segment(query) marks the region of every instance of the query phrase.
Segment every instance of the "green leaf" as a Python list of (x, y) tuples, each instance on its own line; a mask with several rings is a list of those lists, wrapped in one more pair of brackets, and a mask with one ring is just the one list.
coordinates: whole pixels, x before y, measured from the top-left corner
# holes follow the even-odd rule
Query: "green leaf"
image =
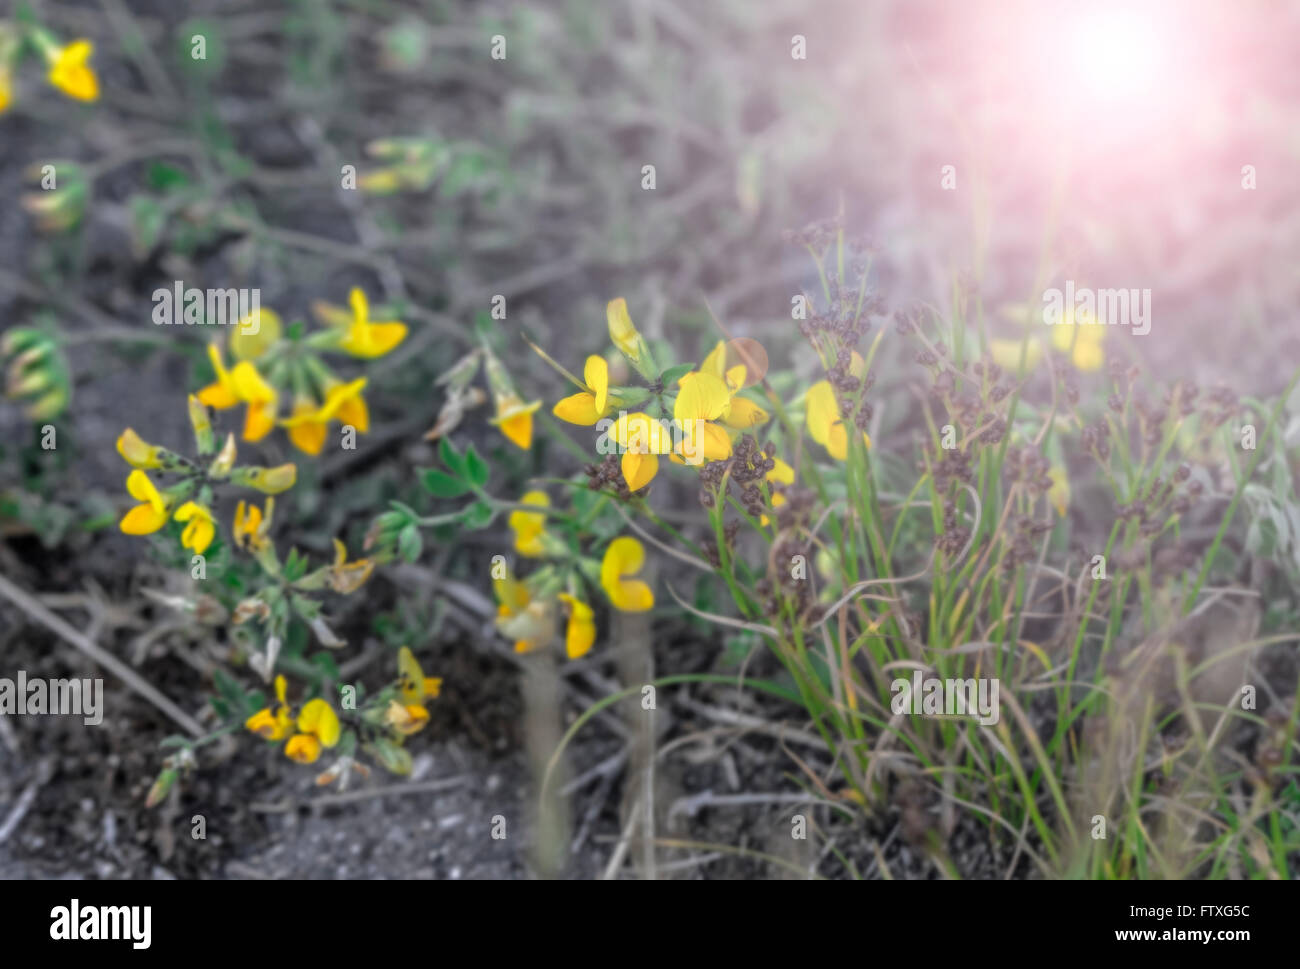
[(439, 443), (439, 454), (442, 461), (454, 476), (460, 478), (465, 478), (465, 466), (463, 458), (448, 437), (443, 437)]
[(470, 486), (459, 478), (448, 474), (437, 469), (427, 469), (422, 474), (422, 482), (425, 488), (438, 498), (454, 498), (470, 492)]
[(676, 381), (692, 370), (695, 365), (694, 363), (686, 363), (671, 367), (663, 371), (660, 376), (661, 381), (666, 388), (675, 385)]
[(482, 488), (489, 479), (490, 469), (471, 443), (465, 454), (465, 468), (467, 480), (477, 487)]
[(414, 563), (419, 557), (422, 551), (422, 538), (417, 526), (412, 523), (402, 528), (398, 535), (398, 554), (409, 563)]
[(495, 517), (496, 513), (492, 506), (488, 502), (478, 501), (464, 509), (461, 514), (461, 521), (470, 529), (481, 529), (489, 526)]

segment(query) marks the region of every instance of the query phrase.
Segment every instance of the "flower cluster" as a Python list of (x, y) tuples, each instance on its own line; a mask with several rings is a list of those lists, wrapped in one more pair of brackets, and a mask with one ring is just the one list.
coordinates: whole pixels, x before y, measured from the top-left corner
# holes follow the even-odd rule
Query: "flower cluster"
[(531, 652), (549, 645), (556, 637), (557, 621), (561, 613), (567, 615), (564, 637), (566, 656), (575, 660), (590, 651), (597, 634), (595, 613), (583, 588), (600, 587), (613, 607), (624, 612), (646, 612), (654, 606), (654, 595), (648, 584), (637, 577), (645, 562), (645, 547), (636, 539), (625, 535), (610, 541), (600, 561), (572, 552), (570, 543), (546, 529), (546, 514), (551, 502), (545, 492), (531, 491), (523, 496), (519, 508), (511, 513), (508, 523), (514, 535), (514, 551), (527, 558), (547, 558), (551, 561), (521, 581), (502, 566), (494, 571), (494, 589), (498, 605), (497, 629), (514, 642), (516, 652)]
[(344, 788), (352, 771), (366, 776), (370, 771), (355, 758), (358, 745), (373, 756), (387, 769), (396, 774), (408, 774), (413, 763), (403, 744), (406, 738), (421, 730), (429, 722), (428, 702), (440, 694), (442, 680), (426, 676), (409, 648), (403, 645), (398, 654), (396, 680), (382, 689), (352, 713), (345, 700), (343, 720), (327, 700), (319, 697), (306, 701), (299, 710), (287, 703), (287, 682), (283, 675), (275, 678), (276, 705), (260, 709), (244, 720), (245, 729), (276, 745), (287, 739), (282, 752), (290, 759), (303, 765), (317, 762), (324, 750), (338, 748), (340, 755), (337, 761), (315, 779), (318, 786), (338, 781)]
[[(245, 318), (230, 333), (230, 349), (238, 361), (228, 368), (220, 346), (212, 344), (208, 352), (217, 379), (197, 393), (199, 402), (218, 411), (245, 406), (242, 440), (260, 442), (278, 426), (285, 428), (291, 443), (306, 454), (319, 455), (327, 439), (331, 423), (336, 421), (362, 434), (369, 432), (370, 417), (363, 393), (368, 379), (343, 380), (319, 357), (319, 351), (330, 351), (370, 360), (390, 352), (404, 340), (408, 329), (403, 322), (371, 320), (369, 302), (361, 289), (351, 290), (349, 311), (323, 302), (313, 306), (326, 328), (304, 337), (298, 323), (285, 329), (275, 311), (263, 308)], [(282, 413), (282, 400), (293, 399), (287, 414)]]
[[(126, 491), (137, 502), (121, 520), (119, 526), (122, 533), (139, 536), (158, 532), (173, 520), (183, 524), (180, 543), (197, 555), (204, 555), (216, 536), (216, 525), (212, 510), (215, 487), (228, 484), (250, 488), (269, 495), (278, 494), (292, 487), (296, 480), (297, 467), (290, 463), (274, 467), (236, 466), (237, 450), (233, 434), (229, 435), (222, 449), (214, 455), (214, 440), (207, 411), (192, 395), (189, 399), (189, 413), (195, 437), (198, 460), (187, 458), (162, 446), (148, 443), (131, 428), (126, 428), (117, 440), (117, 451), (133, 469), (126, 479)], [(149, 475), (149, 471), (176, 476), (175, 482), (160, 489)]]

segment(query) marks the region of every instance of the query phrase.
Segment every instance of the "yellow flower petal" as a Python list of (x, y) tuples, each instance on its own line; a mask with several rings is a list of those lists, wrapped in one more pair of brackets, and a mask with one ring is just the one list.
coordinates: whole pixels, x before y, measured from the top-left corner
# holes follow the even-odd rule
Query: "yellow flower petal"
[(353, 426), (358, 433), (368, 433), (370, 425), (368, 407), (363, 397), (358, 393), (357, 395), (345, 400), (340, 404), (336, 415), (341, 424)]
[(245, 422), (242, 434), (243, 440), (250, 442), (258, 442), (265, 438), (274, 428), (276, 421), (276, 411), (274, 402), (267, 403), (250, 403), (245, 414)]
[[(515, 550), (528, 557), (538, 557), (544, 554), (544, 547), (541, 540), (543, 535), (546, 518), (545, 514), (515, 510), (509, 515), (508, 524), (515, 534)], [(521, 498), (521, 503), (549, 508), (550, 502), (546, 493), (541, 491), (530, 491)]]
[(640, 359), (640, 335), (630, 318), (625, 298), (618, 298), (607, 303), (607, 321), (611, 342), (635, 364)]
[(522, 412), (499, 422), (497, 426), (504, 436), (520, 449), (527, 450), (531, 447), (533, 430), (533, 420), (531, 412)]
[(725, 380), (726, 370), (726, 346), (724, 342), (719, 340), (697, 369), (701, 372), (707, 373)]
[(769, 415), (762, 407), (743, 397), (736, 396), (731, 399), (729, 410), (723, 422), (729, 427), (744, 430), (764, 423), (769, 419)]
[(624, 453), (621, 459), (621, 469), (629, 490), (635, 492), (649, 484), (658, 472), (659, 458), (654, 454), (645, 454), (629, 451)]
[(634, 412), (630, 414), (621, 414), (610, 431), (611, 435), (624, 451), (642, 454), (667, 454), (673, 450), (672, 434), (669, 427), (644, 412)]
[(559, 598), (570, 606), (570, 613), (566, 631), (566, 652), (569, 659), (576, 659), (586, 654), (594, 643), (596, 632), (594, 620), (594, 612), (588, 604), (566, 593), (559, 593)]
[(1080, 339), (1075, 345), (1072, 355), (1072, 362), (1077, 369), (1084, 372), (1094, 372), (1100, 370), (1104, 362), (1104, 353), (1100, 341)]
[(128, 464), (137, 469), (156, 469), (162, 466), (160, 455), (161, 447), (149, 444), (139, 437), (133, 429), (127, 427), (117, 439), (116, 446), (119, 453)]
[(128, 477), (125, 484), (129, 494), (138, 500), (148, 504), (158, 513), (164, 512), (165, 503), (160, 493), (146, 474), (140, 470), (133, 470)]
[(674, 405), (673, 418), (684, 426), (686, 422), (696, 420), (712, 421), (720, 418), (731, 399), (726, 383), (720, 378), (708, 373), (692, 372), (683, 376), (678, 383), (679, 389)]
[(601, 585), (613, 605), (622, 611), (637, 612), (649, 610), (653, 605), (653, 594), (648, 585), (642, 581), (629, 578), (639, 572), (644, 563), (645, 554), (643, 545), (634, 538), (622, 536), (611, 542), (603, 558), (601, 569)]
[(793, 467), (788, 464), (778, 457), (774, 457), (774, 468), (765, 474), (765, 480), (784, 485), (792, 485), (795, 479), (795, 473)]
[(816, 383), (807, 391), (805, 399), (806, 409), (806, 426), (814, 441), (825, 446), (830, 435), (832, 426), (841, 419), (839, 408), (833, 389), (829, 381), (824, 380)]
[(1049, 502), (1059, 515), (1064, 517), (1070, 500), (1070, 487), (1066, 471), (1063, 467), (1056, 466), (1049, 469), (1049, 477), (1052, 483), (1047, 495)]
[(608, 365), (603, 357), (592, 355), (587, 358), (584, 368), (584, 379), (594, 398), (594, 406), (599, 415), (603, 416), (608, 400), (608, 388), (609, 384)]
[(297, 763), (308, 764), (315, 762), (321, 754), (321, 742), (314, 736), (303, 734), (295, 734), (289, 741), (285, 748), (285, 755)]
[(331, 748), (337, 744), (341, 733), (341, 725), (337, 715), (325, 699), (317, 698), (305, 704), (297, 720), (298, 729), (304, 733), (314, 735), (326, 748)]
[(168, 517), (166, 513), (157, 511), (148, 504), (142, 504), (134, 507), (124, 516), (119, 525), (120, 529), (123, 533), (133, 535), (142, 535), (154, 533), (160, 529), (166, 524)]
[(595, 424), (600, 420), (602, 415), (596, 406), (596, 398), (592, 393), (581, 392), (562, 399), (554, 405), (552, 412), (556, 417), (569, 423), (584, 426), (590, 426)]

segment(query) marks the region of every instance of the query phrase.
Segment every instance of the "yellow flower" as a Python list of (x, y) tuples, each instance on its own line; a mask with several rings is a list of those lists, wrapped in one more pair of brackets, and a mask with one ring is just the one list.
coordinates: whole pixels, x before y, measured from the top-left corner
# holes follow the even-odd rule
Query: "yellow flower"
[(399, 733), (405, 736), (416, 733), (426, 725), (429, 719), (429, 713), (424, 706), (417, 704), (404, 705), (396, 700), (391, 700), (385, 714), (385, 723), (393, 728)]
[(519, 653), (526, 653), (547, 645), (554, 636), (554, 619), (549, 603), (533, 599), (532, 594), (527, 586), (509, 575), (502, 579), (494, 580), (494, 589), (498, 602), (497, 629), (514, 640), (514, 650)]
[(518, 393), (505, 367), (495, 355), (485, 347), (483, 351), (484, 364), (496, 409), (496, 415), (488, 421), (497, 426), (506, 437), (519, 448), (526, 450), (531, 447), (533, 430), (533, 414), (541, 405), (541, 401), (525, 402)]
[(215, 535), (215, 524), (210, 510), (204, 506), (192, 501), (187, 501), (176, 510), (174, 517), (177, 521), (188, 522), (182, 534), (182, 543), (184, 547), (190, 548), (197, 554), (202, 555), (210, 545)]
[[(795, 479), (795, 473), (793, 468), (778, 457), (774, 457), (774, 468), (764, 475), (764, 480), (772, 484), (778, 484), (786, 486), (792, 485)], [(773, 508), (778, 508), (785, 504), (787, 499), (783, 493), (771, 489), (771, 503)], [(766, 526), (769, 522), (769, 518), (765, 513), (760, 520), (761, 525)]]
[(200, 390), (197, 395), (199, 402), (219, 410), (231, 408), (243, 401), (248, 404), (242, 438), (250, 443), (262, 440), (275, 426), (277, 407), (277, 394), (274, 388), (263, 379), (253, 363), (247, 360), (241, 361), (229, 372), (225, 369), (220, 350), (215, 343), (208, 346), (209, 355), (217, 377), (215, 382)]
[[(509, 515), (508, 524), (515, 534), (515, 549), (518, 553), (527, 557), (541, 557), (544, 553), (544, 545), (546, 514), (541, 512), (530, 512), (515, 510)], [(531, 491), (522, 496), (521, 503), (545, 508), (550, 506), (549, 498), (544, 491)]]
[(740, 390), (744, 388), (747, 378), (747, 369), (742, 363), (727, 369), (726, 364), (726, 344), (719, 340), (700, 366), (699, 371), (716, 377), (724, 381), (728, 392), (728, 401), (721, 414), (721, 421), (732, 429), (744, 430), (766, 422), (770, 418), (764, 409), (746, 398), (738, 396)]
[(8, 63), (0, 62), (0, 114), (7, 110), (12, 100), (12, 70)]
[(533, 413), (541, 406), (541, 401), (526, 403), (516, 396), (510, 396), (497, 399), (497, 415), (489, 421), (498, 427), (505, 437), (518, 447), (527, 451), (531, 446), (533, 430)]
[(292, 728), (292, 721), (286, 701), (286, 682), (284, 676), (280, 675), (275, 678), (275, 691), (279, 702), (273, 713), (271, 708), (265, 708), (250, 716), (245, 722), (246, 729), (258, 734), (267, 740), (278, 741), (284, 738)]
[(698, 371), (687, 373), (678, 382), (679, 389), (674, 404), (674, 419), (682, 436), (674, 451), (673, 460), (695, 465), (714, 460), (724, 460), (732, 455), (731, 441), (725, 429), (716, 422), (730, 409), (731, 393), (725, 380), (710, 373)]
[(50, 65), (48, 77), (51, 84), (70, 97), (87, 102), (97, 100), (99, 93), (98, 79), (87, 63), (93, 52), (93, 45), (88, 40), (77, 40), (66, 46), (50, 52)]
[(368, 411), (361, 396), (368, 379), (363, 377), (348, 383), (335, 382), (326, 387), (326, 400), (318, 404), (313, 397), (301, 395), (296, 399), (291, 416), (280, 423), (288, 429), (291, 442), (300, 450), (311, 455), (319, 455), (326, 440), (330, 421), (336, 419), (353, 426), (361, 433), (367, 432), (369, 427)]
[(338, 539), (333, 539), (336, 553), (335, 560), (329, 572), (329, 584), (334, 591), (343, 595), (348, 595), (360, 588), (372, 576), (375, 562), (367, 558), (348, 562), (346, 546)]
[(353, 315), (345, 333), (338, 344), (340, 349), (356, 357), (375, 358), (387, 354), (404, 340), (407, 332), (406, 324), (396, 321), (370, 322), (367, 298), (361, 288), (352, 288), (349, 299)]
[(268, 495), (279, 494), (294, 486), (296, 480), (296, 465), (288, 463), (270, 468), (246, 466), (235, 468), (231, 476), (232, 483), (244, 487), (252, 488)]
[[(997, 365), (1014, 374), (1019, 370), (1021, 351), (1021, 340), (994, 338), (989, 341), (990, 356)], [(1025, 368), (1026, 372), (1034, 369), (1042, 358), (1042, 344), (1036, 339), (1030, 339), (1025, 350)]]
[(398, 661), (399, 676), (397, 681), (404, 705), (421, 705), (429, 698), (436, 698), (440, 693), (442, 682), (441, 678), (425, 677), (422, 669), (409, 647), (404, 646), (399, 650)]
[(265, 517), (262, 510), (255, 505), (246, 503), (242, 500), (237, 504), (232, 527), (232, 532), (235, 545), (241, 548), (247, 548), (255, 552), (264, 549), (269, 543), (268, 534), (274, 507), (274, 498), (267, 497)]
[[(848, 442), (847, 425), (843, 418), (833, 389), (829, 381), (823, 380), (813, 385), (806, 394), (806, 425), (814, 441), (824, 446), (834, 459), (843, 461), (847, 458)], [(870, 437), (863, 431), (863, 442), (870, 447)]]
[(607, 321), (610, 338), (615, 347), (623, 353), (634, 366), (639, 363), (644, 347), (644, 341), (632, 321), (624, 298), (617, 298), (607, 303)]
[(133, 429), (127, 427), (117, 439), (116, 445), (118, 452), (128, 464), (137, 469), (157, 469), (163, 466), (161, 455), (164, 450), (161, 446), (151, 445), (141, 439)]
[(596, 629), (593, 610), (588, 604), (567, 593), (559, 593), (559, 598), (569, 606), (569, 616), (565, 635), (566, 652), (569, 659), (576, 659), (586, 654), (593, 644), (596, 636)]
[(1048, 473), (1052, 483), (1048, 493), (1049, 502), (1059, 515), (1064, 517), (1070, 500), (1070, 487), (1067, 473), (1064, 467), (1058, 465), (1050, 468)]
[(1051, 340), (1055, 349), (1070, 353), (1073, 365), (1081, 371), (1092, 372), (1101, 369), (1104, 362), (1104, 353), (1102, 347), (1106, 327), (1084, 311), (1076, 313), (1068, 308), (1060, 321), (1053, 325)]
[(630, 491), (637, 491), (649, 484), (657, 473), (659, 462), (658, 455), (671, 453), (673, 447), (672, 436), (668, 428), (644, 412), (636, 412), (629, 414), (621, 414), (609, 432), (622, 450), (621, 469)]
[(297, 720), (297, 727), (300, 732), (291, 737), (285, 751), (288, 757), (300, 763), (311, 763), (319, 758), (322, 747), (331, 748), (338, 743), (341, 733), (341, 725), (337, 715), (327, 701), (317, 698), (305, 704)]
[(636, 575), (644, 565), (645, 554), (643, 545), (635, 538), (622, 536), (611, 542), (606, 551), (601, 566), (601, 585), (613, 605), (622, 611), (631, 612), (648, 611), (654, 604), (653, 592), (645, 582), (631, 577)]
[(270, 308), (261, 308), (241, 319), (229, 336), (230, 349), (239, 360), (254, 360), (261, 356), (280, 339), (282, 328), (281, 318)]
[(587, 358), (584, 368), (584, 378), (587, 390), (562, 399), (553, 407), (553, 414), (560, 419), (573, 424), (588, 426), (595, 424), (609, 413), (613, 406), (608, 392), (609, 384), (608, 364), (603, 357), (592, 355)]
[(126, 480), (126, 488), (130, 495), (143, 503), (131, 509), (120, 522), (120, 530), (124, 533), (134, 535), (142, 535), (156, 532), (166, 524), (168, 517), (167, 503), (143, 470), (133, 470)]

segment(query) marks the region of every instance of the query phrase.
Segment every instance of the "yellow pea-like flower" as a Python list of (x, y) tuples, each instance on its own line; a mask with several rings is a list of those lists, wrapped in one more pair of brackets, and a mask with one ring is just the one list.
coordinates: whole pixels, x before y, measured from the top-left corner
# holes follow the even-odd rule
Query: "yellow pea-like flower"
[(98, 79), (88, 62), (93, 53), (93, 45), (87, 40), (77, 40), (64, 47), (55, 49), (49, 53), (50, 62), (48, 78), (51, 84), (68, 96), (78, 100), (89, 102), (97, 100), (99, 93)]
[(566, 653), (569, 659), (577, 659), (584, 655), (592, 648), (596, 635), (596, 629), (593, 610), (588, 604), (567, 593), (559, 593), (559, 598), (568, 605), (570, 611), (565, 635)]
[(418, 662), (409, 647), (403, 646), (398, 653), (399, 688), (403, 703), (407, 705), (422, 705), (426, 699), (436, 698), (440, 693), (442, 682), (441, 678), (426, 677)]
[(642, 337), (630, 318), (626, 299), (620, 297), (610, 301), (607, 305), (607, 322), (611, 343), (635, 365), (640, 362), (644, 344)]
[(275, 691), (279, 702), (274, 711), (269, 707), (260, 710), (248, 718), (245, 722), (246, 729), (258, 734), (267, 740), (278, 741), (287, 736), (293, 726), (286, 700), (287, 685), (284, 676), (278, 675), (275, 680)]
[[(541, 557), (545, 551), (543, 541), (545, 534), (546, 515), (541, 512), (529, 512), (515, 509), (509, 516), (508, 523), (515, 535), (515, 549), (518, 553), (527, 557)], [(521, 503), (545, 508), (550, 506), (549, 496), (544, 491), (531, 491), (522, 496)]]
[(387, 725), (392, 727), (399, 733), (406, 736), (416, 733), (428, 723), (430, 715), (424, 706), (417, 704), (404, 705), (396, 700), (391, 700), (386, 710), (384, 721)]
[(296, 399), (290, 416), (279, 423), (287, 428), (291, 442), (300, 450), (314, 456), (320, 453), (326, 441), (330, 422), (336, 419), (353, 426), (362, 434), (369, 430), (369, 415), (362, 394), (368, 379), (363, 377), (347, 383), (335, 382), (327, 385), (325, 401), (319, 403), (310, 395), (300, 394)]
[[(824, 380), (816, 383), (808, 391), (805, 398), (806, 410), (806, 426), (814, 441), (826, 448), (832, 457), (841, 461), (846, 460), (848, 449), (848, 427), (843, 418), (833, 389), (829, 381)], [(863, 442), (870, 447), (870, 437), (863, 431)]]
[(644, 581), (634, 578), (644, 565), (645, 557), (644, 546), (636, 539), (626, 535), (612, 541), (606, 550), (601, 567), (600, 577), (601, 585), (612, 604), (621, 611), (632, 612), (643, 612), (653, 607), (654, 601), (653, 592)]
[[(770, 483), (788, 486), (793, 484), (795, 479), (794, 468), (778, 457), (774, 457), (774, 468), (764, 475), (764, 479)], [(781, 492), (772, 491), (771, 502), (773, 508), (778, 508), (786, 504), (787, 498)], [(760, 520), (761, 525), (766, 526), (769, 522), (769, 516), (763, 514)]]
[(244, 548), (257, 552), (270, 545), (268, 535), (274, 508), (274, 498), (267, 497), (265, 516), (258, 506), (241, 500), (237, 505), (232, 526), (233, 539), (237, 547)]
[(609, 432), (622, 450), (621, 469), (630, 491), (636, 491), (648, 485), (657, 473), (659, 462), (658, 455), (672, 453), (673, 445), (671, 430), (645, 412), (622, 413)]
[(341, 350), (359, 358), (376, 358), (388, 353), (403, 341), (407, 333), (407, 326), (399, 321), (370, 322), (368, 301), (363, 290), (354, 287), (350, 292), (349, 301), (353, 315), (338, 345)]
[(165, 525), (169, 517), (166, 501), (144, 471), (138, 469), (131, 472), (126, 481), (126, 487), (129, 494), (142, 503), (129, 510), (119, 524), (120, 529), (124, 534), (139, 535), (150, 534), (159, 530)]
[(322, 748), (333, 748), (341, 737), (341, 726), (338, 716), (326, 700), (316, 698), (305, 704), (297, 720), (297, 728), (300, 732), (291, 737), (285, 751), (288, 757), (300, 763), (311, 763), (319, 758)]
[(288, 463), (270, 468), (247, 466), (235, 468), (231, 475), (231, 482), (239, 486), (252, 488), (268, 495), (277, 495), (293, 487), (296, 481), (296, 465)]
[(248, 404), (242, 439), (251, 442), (261, 441), (275, 426), (278, 403), (278, 393), (261, 375), (250, 360), (242, 360), (231, 370), (226, 370), (219, 347), (215, 344), (209, 344), (208, 351), (217, 379), (199, 391), (197, 397), (201, 404), (220, 410), (231, 408), (242, 402)]
[(577, 425), (590, 426), (595, 424), (609, 413), (613, 405), (609, 393), (609, 377), (608, 364), (603, 357), (592, 355), (587, 358), (584, 368), (584, 380), (587, 390), (562, 399), (554, 405), (553, 414), (562, 420)]
[(182, 543), (184, 547), (192, 549), (196, 554), (202, 555), (210, 545), (215, 536), (215, 524), (210, 510), (204, 506), (192, 501), (187, 501), (176, 510), (174, 518), (179, 521), (187, 523), (182, 535)]
[(1103, 344), (1106, 326), (1084, 311), (1075, 311), (1067, 307), (1062, 319), (1052, 326), (1051, 343), (1058, 351), (1070, 353), (1072, 364), (1082, 372), (1091, 372), (1100, 370), (1104, 363)]
[(362, 586), (373, 575), (374, 565), (373, 559), (365, 558), (352, 561), (347, 561), (347, 550), (345, 544), (337, 538), (333, 542), (335, 549), (335, 560), (328, 574), (328, 581), (334, 591), (343, 595), (350, 595)]
[(1058, 465), (1050, 468), (1048, 474), (1052, 484), (1047, 493), (1048, 501), (1060, 516), (1064, 517), (1069, 504), (1071, 491), (1066, 469)]
[(116, 448), (123, 459), (134, 468), (145, 470), (157, 469), (163, 467), (162, 454), (164, 450), (161, 446), (147, 444), (132, 428), (126, 428), (116, 441)]

